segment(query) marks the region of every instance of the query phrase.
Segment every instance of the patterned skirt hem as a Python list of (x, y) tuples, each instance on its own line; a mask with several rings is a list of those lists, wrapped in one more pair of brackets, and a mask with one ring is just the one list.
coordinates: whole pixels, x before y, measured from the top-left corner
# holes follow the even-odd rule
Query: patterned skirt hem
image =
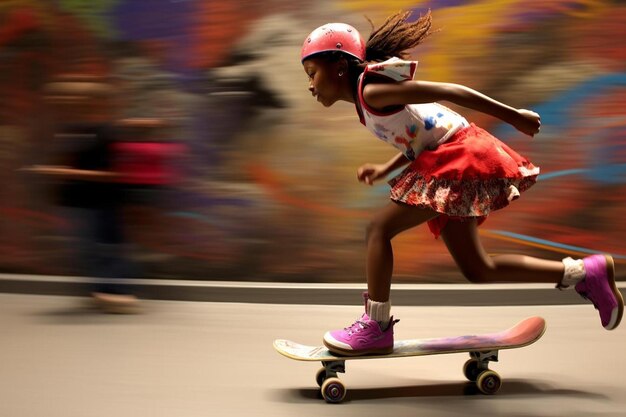
[(410, 205), (430, 208), (435, 211), (452, 217), (479, 217), (486, 216), (491, 212), (508, 206), (510, 202), (519, 198), (521, 193), (525, 191), (535, 184), (539, 173), (539, 168), (529, 165), (528, 167), (520, 166), (517, 178), (469, 179), (450, 179), (431, 177), (427, 178), (414, 171), (406, 170), (388, 182), (392, 186), (390, 198), (395, 201)]

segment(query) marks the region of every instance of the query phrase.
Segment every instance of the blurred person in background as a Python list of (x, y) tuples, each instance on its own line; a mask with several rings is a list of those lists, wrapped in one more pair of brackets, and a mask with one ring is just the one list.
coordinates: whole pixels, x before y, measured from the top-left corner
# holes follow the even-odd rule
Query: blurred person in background
[(97, 280), (91, 294), (97, 306), (110, 313), (133, 313), (138, 311), (138, 299), (116, 280), (128, 276), (128, 265), (125, 254), (123, 218), (122, 214), (123, 202), (120, 181), (121, 173), (114, 171), (114, 152), (117, 132), (114, 124), (116, 109), (116, 96), (114, 86), (101, 76), (79, 75), (65, 75), (59, 77), (45, 86), (44, 94), (50, 108), (53, 119), (52, 123), (51, 164), (31, 166), (23, 170), (33, 173), (40, 174), (52, 180), (56, 203), (66, 208), (70, 223), (79, 240), (75, 247), (79, 251), (81, 271)]
[[(186, 153), (186, 145), (174, 138), (174, 123), (158, 117), (141, 118), (133, 117), (116, 120), (116, 139), (113, 144), (112, 170), (118, 174), (117, 182), (123, 195), (125, 222), (145, 239), (153, 243), (162, 241), (160, 226), (168, 220), (162, 213), (175, 209), (178, 196), (177, 192), (182, 176), (182, 166)], [(141, 257), (140, 251), (133, 245), (132, 255)], [(132, 235), (130, 239), (134, 241), (137, 236)], [(135, 271), (137, 275), (144, 271)], [(135, 268), (139, 263), (132, 263)]]
[(435, 237), (441, 235), (451, 255), (467, 279), (477, 283), (508, 282), (533, 282), (554, 283), (559, 288), (573, 287), (583, 297), (592, 301), (599, 311), (602, 325), (610, 331), (619, 325), (623, 312), (624, 302), (614, 280), (614, 264), (611, 255), (594, 255), (581, 259), (566, 258), (561, 262), (513, 254), (489, 256), (478, 237), (478, 227), (492, 211), (506, 207), (536, 182), (540, 169), (499, 140), (437, 101), (446, 101), (496, 117), (531, 137), (540, 131), (540, 116), (531, 110), (512, 108), (465, 86), (415, 80), (417, 61), (407, 61), (409, 51), (431, 34), (431, 12), (413, 21), (409, 20), (411, 12), (400, 12), (388, 18), (383, 25), (373, 30), (366, 43), (355, 28), (342, 23), (329, 23), (314, 30), (304, 41), (300, 59), (309, 78), (309, 91), (326, 108), (338, 101), (354, 103), (361, 122), (380, 139), (397, 148), (401, 152), (385, 163), (362, 165), (357, 172), (358, 180), (370, 185), (398, 169), (409, 165), (391, 181), (391, 201), (371, 221), (366, 235), (367, 253), (366, 269), (368, 290), (364, 295), (365, 312), (359, 320), (342, 330), (329, 331), (324, 336), (324, 343), (333, 353), (349, 355), (390, 353), (394, 346), (393, 328), (396, 322), (390, 314), (390, 288), (393, 269), (392, 238), (403, 231), (427, 222)]

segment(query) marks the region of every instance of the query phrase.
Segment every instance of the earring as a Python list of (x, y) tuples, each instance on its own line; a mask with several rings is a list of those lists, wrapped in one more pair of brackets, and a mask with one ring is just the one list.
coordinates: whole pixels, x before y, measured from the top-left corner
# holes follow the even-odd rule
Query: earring
[(342, 72), (340, 72), (338, 73), (339, 77), (342, 77), (344, 73)]

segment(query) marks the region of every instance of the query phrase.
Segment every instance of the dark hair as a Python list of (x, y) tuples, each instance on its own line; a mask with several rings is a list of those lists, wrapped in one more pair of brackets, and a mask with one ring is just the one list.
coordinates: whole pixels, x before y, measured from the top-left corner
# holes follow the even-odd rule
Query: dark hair
[(366, 61), (381, 62), (394, 57), (405, 59), (410, 55), (407, 51), (422, 43), (422, 41), (432, 33), (431, 29), (432, 21), (430, 9), (425, 15), (421, 16), (414, 22), (406, 22), (412, 16), (412, 11), (401, 11), (387, 18), (385, 22), (379, 27), (375, 29), (372, 21), (367, 18), (372, 27), (372, 31), (366, 43)]

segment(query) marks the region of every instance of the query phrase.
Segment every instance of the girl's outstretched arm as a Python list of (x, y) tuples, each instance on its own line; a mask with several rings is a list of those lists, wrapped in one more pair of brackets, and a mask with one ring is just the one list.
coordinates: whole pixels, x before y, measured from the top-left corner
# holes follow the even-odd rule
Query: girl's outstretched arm
[(406, 81), (397, 83), (369, 83), (363, 90), (364, 98), (368, 105), (376, 109), (383, 109), (390, 106), (446, 101), (488, 114), (508, 123), (525, 134), (532, 136), (540, 130), (540, 116), (536, 113), (529, 110), (513, 108), (481, 93), (468, 87), (457, 84), (422, 81)]

